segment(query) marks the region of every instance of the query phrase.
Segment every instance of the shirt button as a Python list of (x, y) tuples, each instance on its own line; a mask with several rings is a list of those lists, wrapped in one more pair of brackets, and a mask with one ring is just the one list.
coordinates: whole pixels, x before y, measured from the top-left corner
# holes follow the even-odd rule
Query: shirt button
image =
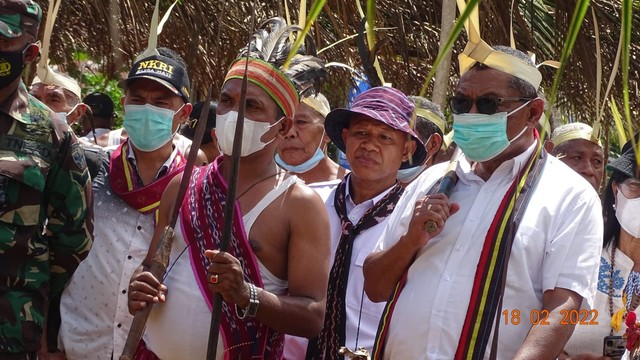
[(133, 256), (129, 255), (128, 254), (127, 259), (131, 260), (133, 258), (131, 257)]
[(471, 217), (470, 220), (470, 222), (476, 222), (477, 218), (475, 217)]
[(126, 294), (127, 290), (125, 288), (123, 291), (122, 289), (122, 294)]
[(122, 325), (121, 324), (117, 324), (117, 327), (120, 328), (121, 328)]
[(451, 278), (447, 275), (444, 275), (443, 279), (446, 281), (449, 281), (450, 279)]
[(142, 228), (139, 224), (137, 227), (137, 230), (141, 230)]
[(458, 244), (455, 248), (456, 251), (460, 251), (462, 247), (459, 245)]

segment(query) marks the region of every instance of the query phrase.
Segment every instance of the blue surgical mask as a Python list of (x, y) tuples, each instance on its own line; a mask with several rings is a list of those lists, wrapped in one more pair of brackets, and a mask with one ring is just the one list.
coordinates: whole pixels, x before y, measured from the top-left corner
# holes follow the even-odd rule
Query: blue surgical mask
[(490, 160), (502, 153), (510, 144), (521, 136), (526, 131), (526, 127), (516, 136), (509, 141), (506, 130), (507, 126), (507, 118), (527, 105), (531, 100), (510, 112), (501, 112), (490, 115), (477, 113), (453, 114), (454, 121), (453, 126), (454, 133), (453, 140), (461, 149), (467, 159), (476, 162), (482, 162)]
[[(423, 164), (414, 167), (403, 169), (399, 169), (397, 172), (397, 180), (403, 183), (407, 184), (412, 182), (416, 178), (428, 167), (427, 164), (431, 158), (430, 156), (424, 160)], [(431, 136), (424, 142), (425, 147), (430, 143), (432, 136)]]
[(413, 181), (417, 177), (427, 168), (427, 164), (422, 164), (422, 165), (405, 169), (399, 169), (397, 173), (397, 178), (400, 182), (405, 183), (409, 183)]
[(324, 138), (324, 130), (320, 142), (313, 156), (309, 159), (301, 164), (297, 165), (291, 165), (285, 162), (280, 156), (277, 151), (275, 157), (275, 162), (282, 168), (290, 172), (298, 174), (304, 173), (312, 169), (319, 164), (320, 161), (325, 158), (325, 154), (321, 147), (322, 141)]
[(76, 104), (68, 113), (66, 112), (56, 112), (57, 117), (58, 115), (58, 119), (62, 124), (67, 125), (68, 125), (67, 117), (70, 115), (78, 108), (79, 104)]
[(123, 125), (131, 141), (136, 148), (145, 152), (151, 152), (157, 150), (168, 142), (173, 138), (174, 134), (172, 130), (174, 115), (183, 108), (181, 107), (176, 113), (172, 110), (158, 107), (148, 104), (142, 105), (124, 105), (125, 111)]
[(67, 125), (67, 113), (65, 112), (56, 112), (57, 118), (59, 122), (65, 125)]
[(313, 156), (308, 160), (298, 165), (291, 165), (284, 162), (277, 152), (275, 156), (275, 161), (279, 166), (288, 171), (294, 173), (299, 174), (304, 173), (314, 168), (325, 156), (324, 152), (319, 148), (317, 148)]

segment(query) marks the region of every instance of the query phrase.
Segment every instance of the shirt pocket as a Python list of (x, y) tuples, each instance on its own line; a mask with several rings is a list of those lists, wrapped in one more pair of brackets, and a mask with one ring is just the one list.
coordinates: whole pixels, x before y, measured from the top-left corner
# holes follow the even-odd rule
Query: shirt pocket
[(363, 265), (366, 258), (372, 251), (368, 249), (361, 249), (357, 255), (350, 269), (349, 281), (346, 293), (346, 306), (359, 312), (361, 308), (362, 313), (374, 316), (380, 316), (384, 309), (386, 302), (375, 303), (370, 301), (363, 289), (364, 289), (364, 284)]
[(19, 158), (13, 154), (8, 154), (4, 153), (0, 155), (0, 222), (12, 224), (20, 226), (34, 226), (40, 224), (40, 215), (46, 178), (42, 170), (32, 158)]

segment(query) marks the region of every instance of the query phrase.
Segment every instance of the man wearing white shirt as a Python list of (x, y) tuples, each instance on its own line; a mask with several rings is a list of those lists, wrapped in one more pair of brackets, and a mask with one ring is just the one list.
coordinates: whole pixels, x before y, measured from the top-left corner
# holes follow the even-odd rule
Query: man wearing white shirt
[[(371, 350), (380, 316), (385, 305), (373, 303), (364, 295), (362, 265), (364, 260), (373, 250), (390, 214), (404, 190), (396, 180), (397, 169), (414, 167), (422, 163), (427, 155), (422, 143), (409, 125), (414, 106), (403, 93), (390, 87), (376, 87), (364, 92), (357, 97), (350, 109), (336, 109), (328, 114), (325, 123), (326, 132), (339, 149), (345, 153), (353, 171), (332, 191), (325, 203), (331, 224), (332, 260), (323, 330), (318, 338), (310, 340), (306, 353), (306, 359), (338, 359), (340, 347), (346, 347), (354, 351), (361, 347)], [(290, 351), (285, 354), (288, 359), (304, 359), (304, 352), (295, 354)], [(292, 343), (287, 341), (286, 348), (291, 349)]]
[[(133, 319), (127, 308), (129, 282), (132, 274), (145, 256), (155, 227), (160, 198), (170, 180), (181, 173), (186, 164), (186, 158), (173, 143), (173, 135), (180, 124), (186, 122), (192, 107), (188, 98), (189, 79), (184, 62), (180, 56), (165, 48), (158, 48), (160, 55), (146, 56), (134, 63), (127, 79), (120, 84), (126, 89), (122, 101), (125, 112), (124, 127), (129, 131), (129, 138), (114, 150), (99, 154), (98, 175), (93, 180), (95, 224), (94, 244), (87, 258), (80, 265), (62, 294), (61, 305), (61, 324), (59, 342), (68, 359), (112, 360), (121, 354)], [(155, 64), (173, 71), (149, 71), (148, 64)], [(144, 131), (150, 127), (155, 131)]]
[[(378, 250), (366, 259), (364, 266), (366, 292), (373, 301), (385, 301), (393, 294), (374, 353), (375, 359), (428, 359), (489, 358), (493, 350), (498, 359), (555, 359), (572, 333), (576, 322), (565, 315), (579, 311), (582, 298), (591, 305), (596, 282), (602, 233), (601, 205), (594, 190), (566, 165), (543, 152), (534, 128), (543, 111), (544, 103), (536, 94), (541, 77), (526, 54), (509, 48), (497, 47), (491, 51), (499, 61), (485, 63), (475, 62), (465, 68), (450, 103), (454, 117), (454, 140), (465, 155), (457, 164), (455, 172), (459, 179), (449, 196), (438, 194), (424, 196), (443, 175), (443, 165), (430, 168), (410, 185), (397, 207), (402, 210), (393, 214), (378, 245)], [(428, 233), (426, 224), (432, 221), (437, 225), (435, 232)], [(403, 280), (400, 292), (394, 292), (397, 283)], [(504, 289), (500, 287), (506, 273)]]

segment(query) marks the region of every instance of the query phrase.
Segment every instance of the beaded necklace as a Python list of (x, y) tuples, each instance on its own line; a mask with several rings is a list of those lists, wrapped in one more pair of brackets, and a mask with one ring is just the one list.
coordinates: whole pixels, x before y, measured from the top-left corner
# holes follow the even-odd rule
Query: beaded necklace
[[(614, 282), (614, 274), (615, 260), (615, 256), (617, 247), (614, 243), (612, 246), (611, 262), (610, 275), (608, 295), (610, 318), (613, 319), (614, 312), (613, 309), (613, 304)], [(614, 332), (613, 326), (610, 326), (610, 336), (613, 336), (613, 330)]]

